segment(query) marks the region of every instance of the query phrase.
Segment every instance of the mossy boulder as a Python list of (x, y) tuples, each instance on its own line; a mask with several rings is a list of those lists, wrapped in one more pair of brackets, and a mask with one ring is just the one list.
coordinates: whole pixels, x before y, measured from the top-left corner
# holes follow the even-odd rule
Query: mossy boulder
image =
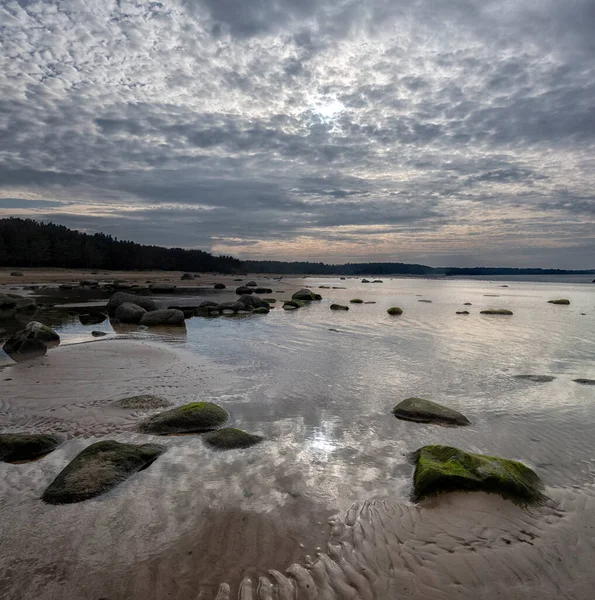
[(404, 420), (427, 423), (436, 423), (444, 425), (459, 426), (469, 425), (470, 421), (462, 414), (457, 411), (447, 407), (422, 398), (412, 397), (404, 400), (397, 405), (392, 411), (395, 417)]
[(140, 445), (120, 443), (112, 440), (93, 443), (77, 455), (58, 475), (48, 487), (42, 496), (43, 501), (50, 504), (63, 504), (80, 502), (100, 495), (110, 490), (134, 474), (149, 467), (167, 448), (156, 444), (146, 444)]
[(504, 316), (509, 315), (513, 315), (513, 312), (507, 309), (488, 309), (480, 311), (480, 314), (489, 315), (500, 315)]
[(344, 311), (348, 311), (349, 309), (349, 307), (344, 305), (334, 303), (330, 305), (330, 309), (333, 310)]
[(548, 303), (558, 305), (569, 305), (570, 303), (571, 302), (567, 299), (554, 299), (556, 300), (552, 300), (548, 301)]
[(543, 383), (550, 382), (555, 380), (555, 376), (545, 375), (523, 374), (513, 376), (517, 379), (520, 379), (530, 381), (536, 383)]
[(318, 301), (322, 300), (322, 296), (313, 292), (311, 289), (303, 288), (296, 292), (292, 296), (292, 300), (302, 301), (303, 302)]
[(221, 450), (245, 448), (258, 444), (264, 439), (262, 436), (251, 434), (236, 428), (223, 428), (206, 434), (203, 438), (206, 444), (214, 448)]
[(355, 304), (362, 304), (365, 302), (361, 299), (357, 298), (350, 300), (350, 303)]
[(141, 395), (137, 395), (124, 398), (116, 401), (114, 404), (122, 408), (129, 409), (149, 409), (164, 408), (170, 406), (171, 402), (163, 398), (154, 395), (146, 394)]
[(410, 460), (415, 466), (412, 496), (413, 501), (418, 501), (424, 498), (454, 491), (480, 491), (497, 494), (522, 505), (532, 505), (545, 503), (546, 498), (542, 492), (543, 485), (539, 477), (532, 469), (517, 461), (486, 455), (468, 453), (454, 447), (438, 445), (429, 445), (419, 449), (410, 455)]
[(572, 380), (575, 382), (584, 385), (595, 385), (595, 379), (579, 378)]
[(227, 411), (212, 402), (194, 402), (157, 414), (139, 423), (139, 430), (144, 433), (163, 435), (181, 433), (188, 433), (212, 430), (222, 426), (229, 418)]
[(38, 434), (0, 434), (0, 461), (7, 462), (13, 462), (31, 460), (38, 458), (52, 451), (60, 445), (63, 441), (61, 437), (56, 435)]
[(399, 307), (392, 307), (387, 310), (387, 313), (392, 316), (398, 315), (402, 315), (403, 314), (403, 310)]

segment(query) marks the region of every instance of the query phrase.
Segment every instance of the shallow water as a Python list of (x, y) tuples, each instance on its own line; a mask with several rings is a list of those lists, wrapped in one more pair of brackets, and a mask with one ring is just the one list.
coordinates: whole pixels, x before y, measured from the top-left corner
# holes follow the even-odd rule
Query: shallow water
[[(219, 581), (261, 574), (265, 568), (283, 569), (296, 560), (306, 560), (328, 536), (327, 516), (346, 513), (352, 503), (381, 499), (407, 503), (412, 470), (405, 456), (426, 443), (442, 443), (524, 461), (540, 474), (549, 490), (582, 488), (595, 482), (595, 438), (591, 432), (595, 414), (595, 387), (576, 384), (573, 378), (595, 378), (595, 286), (566, 283), (456, 280), (385, 279), (383, 284), (361, 284), (359, 280), (309, 279), (303, 281), (314, 289), (320, 285), (344, 286), (349, 289), (320, 289), (325, 300), (296, 311), (282, 311), (281, 302), (266, 316), (188, 320), (186, 330), (136, 333), (133, 337), (166, 343), (208, 359), (212, 382), (195, 394), (171, 392), (174, 403), (196, 399), (217, 401), (231, 413), (233, 425), (265, 436), (268, 442), (248, 451), (221, 454), (206, 450), (197, 437), (168, 438), (169, 451), (140, 476), (99, 499), (79, 505), (47, 509), (36, 498), (61, 467), (89, 442), (75, 439), (41, 461), (17, 466), (0, 464), (0, 478), (4, 491), (0, 519), (14, 518), (21, 526), (4, 530), (4, 540), (17, 544), (22, 534), (42, 541), (55, 533), (55, 518), (62, 528), (57, 545), (85, 558), (84, 565), (98, 578), (106, 567), (105, 546), (113, 544), (119, 567), (110, 564), (116, 584), (106, 584), (106, 598), (166, 597), (140, 581), (144, 575), (182, 566), (174, 598), (194, 598), (198, 590), (211, 597)], [(390, 411), (402, 398), (420, 396), (449, 406), (465, 414), (472, 423), (469, 427), (450, 428), (400, 421)], [(88, 339), (92, 329), (112, 331), (108, 323), (84, 327), (75, 318), (57, 327), (65, 345)], [(50, 554), (46, 564), (35, 549), (27, 549), (20, 558), (30, 567), (41, 563), (46, 571), (57, 568)], [(328, 305), (358, 297), (376, 304), (349, 305), (350, 311), (331, 311)], [(17, 422), (4, 412), (4, 426), (14, 430), (36, 420), (24, 412)], [(553, 375), (556, 380), (540, 384), (514, 377), (523, 374)], [(260, 548), (245, 548), (241, 539), (277, 549), (276, 563)], [(478, 311), (487, 308), (510, 308), (512, 317), (483, 316)], [(72, 519), (93, 528), (94, 536), (76, 535)], [(132, 432), (132, 420), (115, 439), (148, 439)], [(134, 563), (142, 567), (123, 592), (122, 583)], [(265, 554), (269, 564), (251, 564), (242, 557)], [(57, 598), (65, 590), (57, 584), (39, 598)], [(396, 304), (405, 310), (402, 316), (390, 318), (385, 309)], [(1, 573), (12, 586), (10, 598), (20, 597), (11, 574)], [(547, 299), (570, 298), (570, 306), (549, 305)], [(213, 551), (222, 538), (226, 547)], [(289, 295), (272, 293), (279, 301)], [(207, 546), (212, 556), (199, 554)], [(466, 308), (471, 315), (455, 315)]]

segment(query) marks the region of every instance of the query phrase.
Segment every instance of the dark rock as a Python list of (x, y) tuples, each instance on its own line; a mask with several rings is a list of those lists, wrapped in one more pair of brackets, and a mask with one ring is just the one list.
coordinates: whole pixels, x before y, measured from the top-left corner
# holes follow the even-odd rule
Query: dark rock
[(256, 287), (257, 285), (258, 284), (254, 281), (250, 281), (245, 284), (248, 287)]
[(237, 301), (241, 303), (246, 307), (261, 308), (268, 308), (268, 303), (257, 295), (242, 295)]
[(472, 304), (473, 303), (468, 302), (464, 303), (464, 306), (472, 306)]
[(558, 305), (569, 305), (570, 303), (571, 302), (567, 299), (554, 299), (556, 300), (552, 300), (548, 301), (548, 303)]
[(92, 286), (95, 282), (91, 280), (80, 280), (79, 282), (79, 286), (83, 287), (87, 287)]
[(235, 293), (238, 295), (242, 295), (251, 294), (253, 293), (253, 289), (249, 287), (245, 286), (238, 286), (240, 287), (236, 288)]
[(363, 304), (364, 302), (363, 300), (358, 298), (355, 298), (350, 300), (350, 303), (357, 304)]
[(165, 399), (152, 395), (137, 395), (135, 396), (128, 397), (115, 401), (114, 405), (127, 409), (150, 409), (165, 408), (171, 405), (171, 403)]
[(258, 287), (254, 289), (254, 293), (257, 294), (268, 294), (272, 293), (272, 288)]
[(372, 283), (383, 283), (383, 280), (373, 280)]
[(25, 275), (21, 272), (14, 271), (16, 272), (10, 272), (10, 276), (17, 277), (22, 277)]
[(194, 275), (190, 273), (183, 273), (181, 277), (181, 280), (192, 280), (194, 279)]
[(195, 402), (154, 415), (141, 422), (138, 427), (141, 432), (161, 435), (207, 431), (218, 428), (228, 420), (229, 414), (222, 408), (215, 404), (208, 402)]
[(149, 285), (149, 289), (153, 292), (158, 293), (175, 293), (176, 286), (172, 284), (162, 283), (155, 283)]
[(167, 325), (172, 325), (176, 326), (183, 325), (185, 320), (183, 311), (176, 309), (162, 309), (158, 310), (150, 311), (144, 313), (141, 318), (140, 323), (142, 325), (150, 326)]
[(289, 301), (285, 301), (282, 308), (286, 310), (292, 310), (297, 309), (303, 307), (307, 305), (307, 302), (298, 300), (287, 300)]
[(85, 314), (79, 314), (79, 320), (84, 326), (90, 325), (94, 325), (102, 323), (107, 319), (107, 315), (100, 313), (89, 313)]
[(513, 376), (517, 379), (521, 379), (537, 383), (541, 383), (550, 382), (555, 380), (555, 376), (543, 375), (521, 374), (523, 375), (517, 375)]
[(361, 283), (370, 283), (370, 281), (369, 280), (364, 278), (364, 279), (361, 280)]
[(130, 302), (126, 302), (117, 307), (115, 314), (115, 318), (119, 320), (122, 323), (133, 323), (135, 324), (140, 322), (142, 317), (147, 311), (142, 307)]
[(317, 301), (322, 300), (322, 296), (313, 292), (307, 288), (303, 288), (296, 292), (292, 296), (292, 300), (295, 300), (304, 302)]
[(403, 311), (400, 307), (392, 307), (387, 310), (387, 313), (392, 316), (396, 315), (400, 315), (404, 312)]
[(59, 289), (65, 291), (74, 289), (73, 288), (73, 286), (69, 284), (61, 284), (57, 287), (59, 287)]
[(121, 281), (113, 281), (112, 286), (114, 290), (127, 290), (132, 288), (132, 285), (128, 283)]
[(268, 314), (270, 311), (271, 310), (267, 307), (260, 306), (262, 307), (260, 307), (255, 308), (252, 312), (252, 314)]
[(505, 309), (489, 309), (485, 310), (479, 312), (482, 314), (489, 315), (513, 315), (513, 312), (509, 310)]
[(150, 466), (167, 448), (154, 444), (146, 444), (140, 445), (120, 443), (112, 440), (97, 442), (91, 445), (78, 454), (58, 475), (45, 491), (42, 497), (43, 501), (50, 504), (63, 504), (79, 502), (96, 497), (110, 490), (127, 479), (132, 475)]
[(208, 301), (203, 301), (199, 304), (198, 308), (201, 309), (209, 307), (217, 307), (219, 304), (216, 302), (206, 300)]
[(107, 333), (106, 332), (98, 331), (92, 331), (91, 334), (94, 337), (102, 337), (107, 335)]
[(226, 285), (222, 283), (218, 283), (214, 284), (214, 289), (226, 289)]
[(107, 308), (110, 315), (115, 314), (117, 307), (126, 302), (135, 304), (143, 308), (147, 311), (154, 311), (158, 309), (157, 303), (153, 300), (149, 298), (144, 298), (140, 296), (133, 294), (122, 292), (117, 292), (108, 300)]
[(419, 299), (418, 302), (425, 303), (432, 303), (432, 300), (424, 299)]
[(189, 306), (180, 305), (176, 306), (169, 306), (166, 308), (171, 309), (175, 309), (180, 310), (184, 313), (184, 317), (186, 320), (191, 318), (195, 315), (198, 308), (197, 306)]
[(62, 443), (62, 438), (56, 435), (36, 434), (18, 434), (0, 434), (0, 461), (11, 463), (12, 462), (31, 460), (38, 458), (52, 451)]
[(18, 362), (46, 355), (47, 347), (52, 347), (58, 345), (60, 341), (59, 335), (47, 326), (35, 321), (30, 321), (24, 329), (16, 333), (5, 342), (3, 349), (12, 359)]
[(5, 294), (0, 294), (0, 320), (8, 320), (14, 318), (16, 314), (17, 299)]
[(214, 448), (220, 450), (247, 448), (262, 442), (264, 438), (262, 436), (251, 434), (235, 428), (223, 428), (206, 434), (203, 438), (205, 443)]
[(497, 494), (516, 503), (523, 505), (543, 504), (547, 499), (542, 493), (543, 484), (535, 472), (520, 462), (486, 455), (468, 453), (453, 447), (437, 445), (423, 446), (410, 455), (409, 459), (415, 466), (412, 496), (413, 501), (418, 501), (431, 496), (454, 491), (480, 491)]
[(468, 315), (470, 314), (469, 311), (465, 310), (463, 311), (456, 311), (456, 314), (459, 315)]
[(331, 304), (330, 307), (331, 311), (332, 310), (349, 311), (349, 307), (344, 305), (336, 304)]
[(445, 425), (469, 425), (470, 421), (462, 414), (454, 410), (431, 401), (420, 398), (412, 397), (404, 400), (397, 405), (392, 412), (398, 418), (404, 420), (426, 423), (435, 423)]
[(582, 378), (578, 378), (573, 380), (574, 382), (585, 385), (595, 385), (595, 380), (593, 379)]

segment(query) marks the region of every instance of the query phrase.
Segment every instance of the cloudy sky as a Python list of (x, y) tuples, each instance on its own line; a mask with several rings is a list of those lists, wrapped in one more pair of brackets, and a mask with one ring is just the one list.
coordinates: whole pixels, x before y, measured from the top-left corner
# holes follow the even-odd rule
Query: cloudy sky
[(595, 256), (595, 0), (164, 0), (160, 2), (116, 0), (0, 0), (0, 215), (29, 216), (92, 232), (101, 231), (143, 243), (200, 248), (245, 258), (345, 261), (413, 261), (439, 266), (495, 265), (594, 268)]

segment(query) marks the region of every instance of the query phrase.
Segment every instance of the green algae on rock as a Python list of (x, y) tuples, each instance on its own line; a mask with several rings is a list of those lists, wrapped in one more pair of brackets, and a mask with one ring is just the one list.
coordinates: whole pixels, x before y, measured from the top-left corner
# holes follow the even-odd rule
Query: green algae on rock
[(480, 311), (480, 314), (491, 315), (513, 315), (513, 312), (507, 309), (486, 309), (488, 310), (484, 310)]
[(388, 309), (387, 312), (390, 315), (400, 315), (404, 312), (403, 311), (400, 307), (392, 307)]
[(239, 429), (230, 427), (214, 431), (205, 435), (204, 440), (206, 444), (214, 448), (222, 450), (230, 449), (247, 448), (260, 443), (264, 438), (258, 435), (248, 433)]
[(556, 300), (552, 300), (548, 301), (548, 303), (558, 305), (569, 305), (570, 303), (571, 302), (567, 299), (554, 299)]
[(357, 304), (363, 304), (364, 301), (362, 299), (356, 298), (350, 300), (350, 303)]
[(469, 425), (470, 421), (462, 414), (455, 410), (422, 398), (412, 397), (404, 400), (397, 405), (392, 411), (395, 417), (404, 420), (427, 423), (436, 423), (446, 425)]
[(194, 402), (158, 414), (147, 418), (139, 424), (139, 430), (144, 433), (161, 435), (207, 431), (218, 428), (228, 420), (229, 416), (226, 410), (211, 402)]
[(164, 408), (170, 406), (171, 402), (163, 398), (154, 395), (144, 394), (124, 398), (116, 401), (114, 404), (122, 408), (129, 409), (149, 409)]
[(338, 304), (331, 304), (330, 307), (331, 310), (335, 310), (348, 311), (349, 309), (349, 307), (344, 305)]
[(532, 469), (517, 461), (486, 455), (468, 453), (454, 447), (439, 445), (428, 445), (420, 448), (410, 455), (410, 462), (415, 465), (413, 480), (412, 500), (416, 502), (428, 497), (455, 491), (480, 491), (497, 494), (520, 505), (533, 505), (545, 503), (546, 498), (542, 492), (543, 485), (539, 477)]
[(44, 434), (27, 434), (15, 433), (13, 434), (0, 434), (0, 461), (9, 463), (13, 462), (22, 461), (33, 460), (51, 452), (61, 444), (63, 440), (60, 436)]
[(89, 446), (82, 451), (62, 470), (48, 487), (42, 496), (43, 501), (50, 504), (60, 504), (75, 503), (96, 497), (108, 491), (135, 473), (145, 469), (153, 463), (167, 448), (156, 444), (145, 444), (141, 445), (121, 443), (110, 440), (97, 442)]

